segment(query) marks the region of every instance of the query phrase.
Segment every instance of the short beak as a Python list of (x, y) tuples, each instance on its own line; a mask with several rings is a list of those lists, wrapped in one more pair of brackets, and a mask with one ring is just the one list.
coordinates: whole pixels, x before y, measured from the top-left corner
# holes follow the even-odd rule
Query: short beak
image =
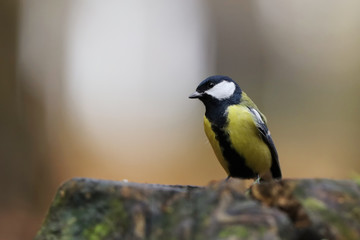
[(194, 99), (194, 98), (198, 98), (202, 96), (202, 94), (196, 91), (197, 92), (195, 92), (189, 96), (189, 98)]

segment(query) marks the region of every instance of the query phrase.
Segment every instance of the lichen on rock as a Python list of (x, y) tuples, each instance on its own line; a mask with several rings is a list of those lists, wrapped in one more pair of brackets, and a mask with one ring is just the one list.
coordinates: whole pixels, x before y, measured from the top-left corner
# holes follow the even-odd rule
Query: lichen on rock
[(88, 239), (92, 240), (117, 239), (241, 239), (360, 239), (360, 186), (353, 181), (338, 181), (325, 179), (289, 180), (276, 181), (268, 183), (255, 184), (245, 193), (242, 180), (221, 181), (213, 183), (206, 187), (188, 186), (176, 186), (109, 181), (79, 178), (75, 178), (67, 182), (60, 187), (55, 197), (44, 222), (35, 239), (42, 240)]

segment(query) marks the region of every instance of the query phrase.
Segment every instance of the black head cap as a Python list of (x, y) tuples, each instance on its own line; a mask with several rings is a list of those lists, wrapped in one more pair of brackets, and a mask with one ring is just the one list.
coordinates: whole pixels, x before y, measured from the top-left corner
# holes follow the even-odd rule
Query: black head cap
[(234, 102), (231, 100), (240, 100), (241, 94), (241, 90), (237, 83), (227, 76), (219, 75), (214, 75), (216, 76), (211, 76), (202, 81), (198, 86), (196, 90), (193, 94), (188, 97), (191, 98), (197, 98), (205, 103), (209, 101), (227, 101)]

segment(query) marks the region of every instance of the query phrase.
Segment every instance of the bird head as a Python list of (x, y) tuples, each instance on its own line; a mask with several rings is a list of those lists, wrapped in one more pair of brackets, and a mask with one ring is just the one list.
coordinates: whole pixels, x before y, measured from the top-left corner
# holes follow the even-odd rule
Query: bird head
[(219, 75), (214, 75), (216, 76), (211, 76), (202, 81), (199, 85), (194, 93), (188, 97), (192, 99), (197, 98), (202, 101), (206, 105), (213, 103), (219, 103), (228, 102), (229, 104), (236, 103), (240, 101), (241, 95), (241, 90), (237, 83), (233, 81), (230, 77)]

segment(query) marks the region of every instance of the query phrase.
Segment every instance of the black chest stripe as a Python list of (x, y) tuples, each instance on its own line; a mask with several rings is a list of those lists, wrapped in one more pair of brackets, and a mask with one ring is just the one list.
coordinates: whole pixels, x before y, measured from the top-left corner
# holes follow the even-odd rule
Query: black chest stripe
[(245, 161), (244, 157), (237, 153), (235, 149), (231, 147), (230, 139), (228, 133), (225, 132), (224, 129), (213, 124), (211, 126), (216, 136), (217, 141), (218, 141), (222, 151), (222, 153), (225, 159), (228, 163), (229, 164), (229, 168), (230, 176), (235, 177), (248, 179), (257, 177), (257, 173), (256, 173), (249, 168), (249, 167), (245, 165)]

